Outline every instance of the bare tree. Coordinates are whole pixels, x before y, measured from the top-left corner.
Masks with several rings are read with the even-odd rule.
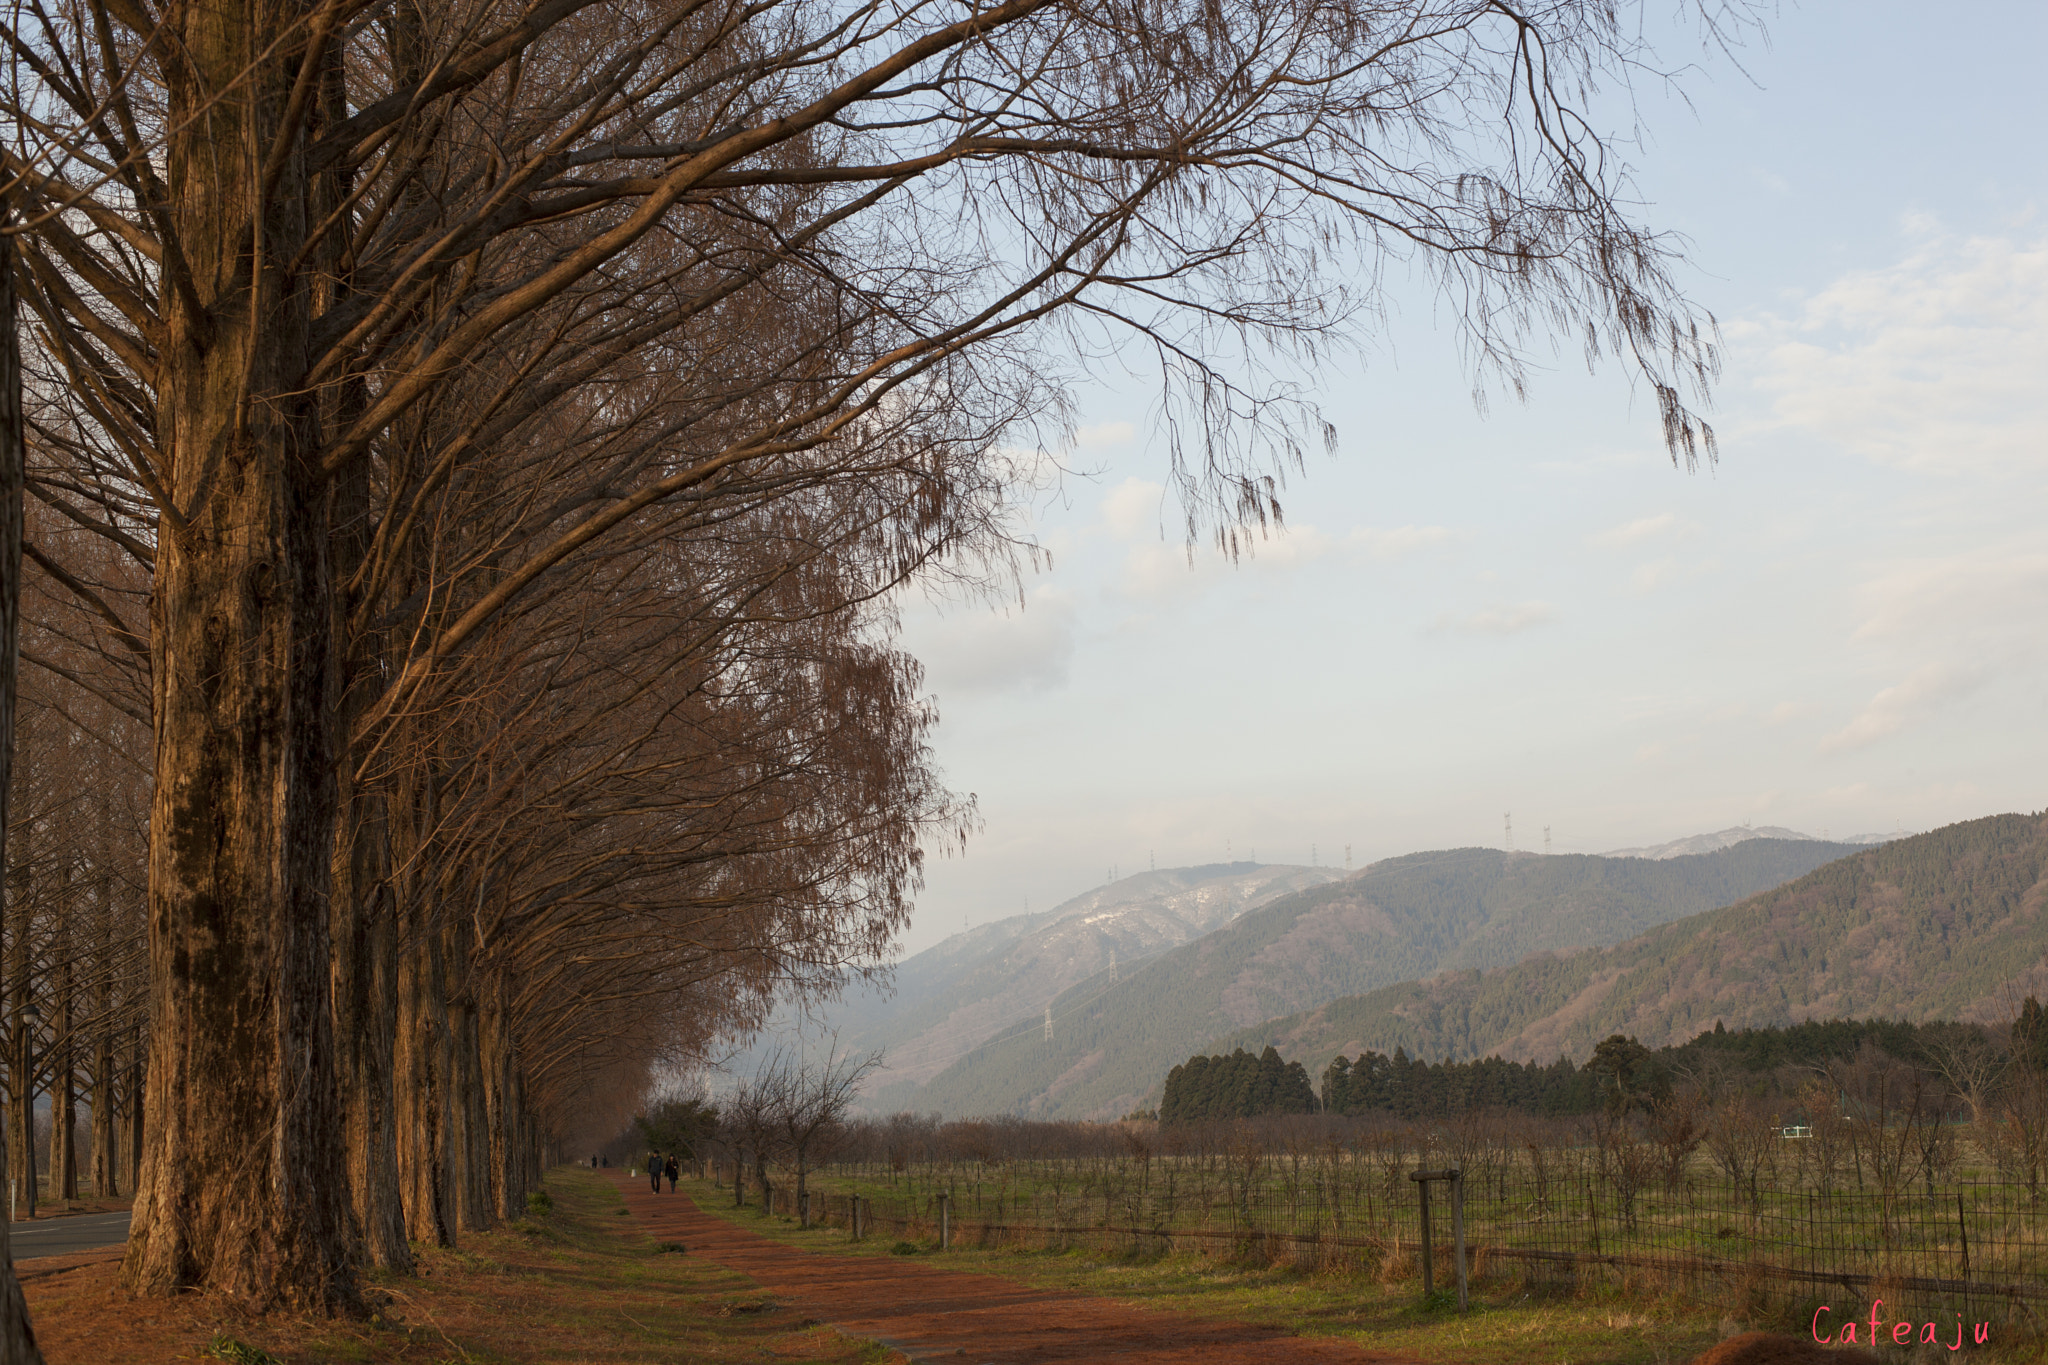
[[[808,1175],[814,1164],[827,1159],[864,1078],[883,1064],[880,1051],[855,1056],[839,1054],[835,1040],[822,1060],[810,1061],[780,1050],[765,1060],[755,1083],[777,1134],[779,1148],[795,1167],[797,1211],[801,1225],[809,1226]]]
[[[1761,1175],[1774,1162],[1780,1138],[1777,1120],[1761,1100],[1746,1092],[1738,1091],[1724,1095],[1712,1110],[1705,1145],[1738,1194],[1747,1193],[1753,1217],[1761,1215]]]
[[[14,753],[14,728],[19,652],[25,450],[12,241],[0,235],[0,869],[6,868]],[[0,1362],[11,1365],[40,1365],[42,1360],[14,1269],[8,1230],[0,1226]],[[0,1184],[6,1183],[5,1150],[0,1146]]]

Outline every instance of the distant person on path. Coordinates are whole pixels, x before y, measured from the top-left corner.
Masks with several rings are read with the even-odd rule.
[[[667,1158],[663,1170],[668,1182],[668,1192],[674,1192],[675,1183],[680,1171],[678,1160],[674,1154],[670,1154]]]
[[[648,1160],[652,1190],[659,1195],[661,1191],[661,1183],[663,1167],[663,1159],[659,1153],[650,1153]]]

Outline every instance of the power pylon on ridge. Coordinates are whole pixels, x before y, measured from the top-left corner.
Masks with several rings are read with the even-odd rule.
[[[1344,865],[1347,871],[1351,869],[1352,865],[1352,845],[1348,843],[1345,846],[1345,861]]]
[[[1551,827],[1547,825],[1543,827],[1544,851],[1544,856],[1549,857],[1552,851],[1551,840]]]
[[[1512,830],[1512,818],[1510,813],[1504,813],[1504,836],[1506,851],[1510,853],[1515,852]]]
[[[1053,1028],[1052,1007],[1049,1003],[1045,1010],[1044,1027],[1044,1039],[1049,1042],[1053,1040]]]

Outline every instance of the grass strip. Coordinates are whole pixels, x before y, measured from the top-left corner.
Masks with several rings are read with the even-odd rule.
[[[1748,1330],[1801,1331],[1782,1308],[1709,1303],[1685,1294],[1627,1282],[1567,1292],[1496,1279],[1475,1283],[1470,1312],[1457,1312],[1454,1289],[1445,1292],[1448,1267],[1438,1266],[1439,1291],[1425,1304],[1417,1270],[1404,1262],[1392,1278],[1383,1279],[1351,1265],[1312,1269],[1176,1253],[1131,1255],[1082,1246],[1058,1250],[971,1245],[956,1232],[953,1248],[939,1253],[934,1237],[905,1240],[885,1229],[857,1244],[839,1227],[798,1228],[794,1218],[733,1207],[731,1192],[699,1180],[680,1181],[704,1212],[794,1248],[853,1257],[913,1255],[949,1269],[997,1274],[1032,1286],[1093,1294],[1133,1306],[1275,1327],[1298,1335],[1346,1338],[1363,1347],[1451,1365],[1678,1365],[1727,1336]],[[1937,1359],[1979,1365],[2036,1365],[2048,1359],[2038,1341],[1994,1337],[1987,1347],[1919,1354],[1907,1347],[1886,1355],[1904,1365]]]

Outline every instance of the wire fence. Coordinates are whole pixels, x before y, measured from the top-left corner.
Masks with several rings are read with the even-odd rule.
[[[1655,1180],[1554,1154],[1540,1169],[1525,1163],[1464,1172],[1463,1233],[1475,1292],[1611,1285],[1625,1289],[1831,1303],[1837,1310],[1883,1298],[1887,1312],[1937,1321],[2001,1322],[2038,1333],[2048,1317],[2048,1200],[2023,1181],[1965,1177],[1890,1186],[1847,1179],[1815,1184],[1758,1173],[1739,1181],[1699,1168]],[[1125,1255],[1189,1252],[1358,1272],[1397,1282],[1420,1273],[1421,1196],[1406,1167],[1358,1161],[1278,1162],[1024,1163],[1000,1172],[933,1172],[926,1178],[856,1166],[826,1169],[811,1196],[811,1221],[852,1230],[856,1196],[865,1235],[929,1241],[939,1235],[942,1205],[953,1245],[1084,1246]],[[1454,1263],[1446,1185],[1437,1185],[1431,1252],[1441,1285]],[[796,1217],[793,1188],[774,1189],[772,1210]]]

